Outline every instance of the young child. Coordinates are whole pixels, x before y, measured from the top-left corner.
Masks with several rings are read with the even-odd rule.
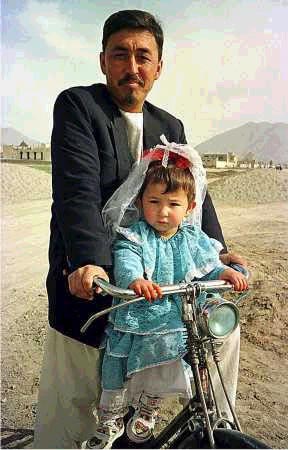
[[[107,223],[106,211],[114,225],[134,222],[130,227],[117,226],[118,233],[113,247],[115,284],[120,287],[133,289],[136,294],[145,296],[146,300],[113,311],[110,315],[106,335],[105,351],[102,370],[102,394],[98,412],[99,422],[95,436],[82,444],[82,448],[111,448],[113,442],[124,433],[123,419],[129,404],[137,403],[134,416],[129,420],[126,429],[129,439],[137,443],[143,443],[151,437],[157,412],[162,398],[174,394],[190,398],[191,390],[186,364],[183,360],[185,353],[184,325],[181,319],[181,298],[175,295],[162,297],[160,285],[177,283],[194,279],[215,279],[228,280],[238,291],[247,289],[247,279],[240,273],[222,264],[219,258],[220,243],[210,238],[196,225],[191,224],[201,216],[201,199],[196,216],[195,188],[204,191],[205,187],[202,164],[196,168],[198,160],[189,146],[169,145],[152,149],[136,169],[118,191],[114,200],[105,210],[104,216]],[[120,213],[116,206],[121,196],[128,198]],[[135,198],[141,217],[135,221]],[[114,305],[120,301],[114,298]]]

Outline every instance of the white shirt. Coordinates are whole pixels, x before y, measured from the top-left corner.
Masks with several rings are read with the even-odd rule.
[[[120,109],[120,111],[125,120],[127,132],[129,149],[134,160],[136,161],[140,161],[142,155],[143,149],[143,113],[133,113],[124,111]]]

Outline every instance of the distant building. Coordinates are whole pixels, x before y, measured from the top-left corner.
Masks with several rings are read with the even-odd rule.
[[[252,161],[246,160],[243,160],[239,161],[238,167],[242,169],[247,168],[252,168]]]
[[[50,147],[43,143],[34,146],[30,146],[23,140],[18,146],[10,145],[4,145],[1,149],[1,159],[10,160],[29,161],[27,160],[36,161],[51,161],[51,152]]]
[[[261,168],[267,168],[269,167],[269,163],[266,161],[259,161],[258,163],[258,167]]]
[[[227,152],[229,153],[219,153],[213,154],[207,153],[202,155],[201,154],[204,167],[209,168],[233,168],[237,167],[238,163],[238,158],[235,153],[231,152]]]

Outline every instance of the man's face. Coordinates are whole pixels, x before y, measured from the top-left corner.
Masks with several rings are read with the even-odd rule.
[[[105,52],[100,53],[100,62],[102,71],[105,75],[108,89],[114,100],[119,107],[125,111],[132,112],[141,112],[143,104],[155,81],[159,78],[162,67],[162,61],[158,61],[158,49],[156,41],[153,35],[148,31],[141,31],[129,29],[125,29],[111,35],[108,40]]]

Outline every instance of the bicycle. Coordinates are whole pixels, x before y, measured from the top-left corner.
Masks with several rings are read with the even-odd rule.
[[[217,345],[220,339],[224,340],[235,330],[239,323],[239,310],[235,303],[214,295],[231,291],[233,286],[220,280],[204,282],[200,281],[161,286],[163,295],[179,294],[182,299],[182,319],[187,331],[187,362],[191,365],[195,389],[195,393],[188,403],[160,433],[145,443],[145,448],[269,448],[267,445],[253,437],[243,433],[236,413],[229,398],[220,367]],[[113,310],[144,299],[135,295],[134,291],[114,286],[102,279],[95,277],[94,283],[102,289],[103,295],[109,294],[114,297],[122,299],[123,303],[111,307],[91,316],[81,329],[83,333],[95,319]],[[233,420],[229,419],[222,414],[218,406],[208,361],[208,351],[212,356],[212,360],[216,367],[224,395],[228,403]],[[138,448],[134,443],[130,444],[122,438],[115,442],[112,448]],[[198,301],[202,292],[206,293],[204,301]],[[124,446],[119,446],[123,442]]]

